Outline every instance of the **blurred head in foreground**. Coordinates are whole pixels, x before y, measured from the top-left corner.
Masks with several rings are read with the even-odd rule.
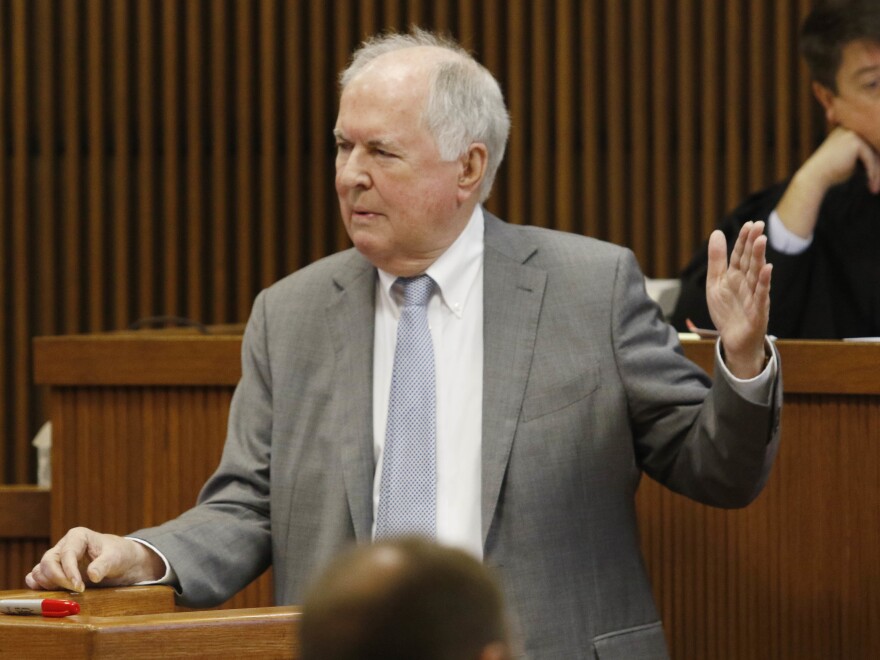
[[[403,538],[360,547],[338,557],[313,585],[306,599],[300,631],[302,660],[401,660],[418,658],[424,660],[508,660],[510,656],[502,595],[493,578],[481,563],[467,553],[416,538]]]

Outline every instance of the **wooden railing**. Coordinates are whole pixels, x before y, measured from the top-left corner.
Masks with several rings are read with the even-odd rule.
[[[130,587],[121,589],[88,589],[83,593],[11,591],[0,592],[0,598],[22,598],[51,597],[71,599],[80,603],[81,610],[78,615],[57,619],[50,619],[37,616],[12,616],[0,614],[0,659],[17,659],[63,657],[97,659],[212,658],[222,657],[294,659],[298,657],[297,626],[300,611],[293,607],[275,607],[176,613],[170,587]]]

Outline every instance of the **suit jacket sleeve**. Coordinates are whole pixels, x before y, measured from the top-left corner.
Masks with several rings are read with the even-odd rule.
[[[175,519],[157,527],[137,531],[130,535],[148,541],[165,555],[179,578],[182,594],[179,600],[183,605],[194,607],[214,606],[226,600],[262,573],[271,563],[269,468],[272,425],[272,400],[271,375],[266,354],[264,292],[256,300],[244,335],[242,355],[242,378],[236,389],[231,404],[227,436],[220,465],[201,491],[197,506]]]
[[[756,404],[748,401],[735,392],[725,377],[716,377],[708,393],[693,380],[693,364],[681,359],[681,348],[672,328],[660,329],[657,312],[644,295],[642,277],[630,252],[621,266],[615,283],[613,324],[616,361],[625,388],[632,421],[637,458],[642,468],[652,477],[673,490],[703,503],[723,507],[743,507],[756,497],[767,480],[778,445],[782,386],[780,368],[767,401]]]

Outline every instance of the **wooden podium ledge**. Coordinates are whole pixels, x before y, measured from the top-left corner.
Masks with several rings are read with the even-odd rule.
[[[866,342],[803,340],[778,340],[776,344],[780,354],[783,376],[783,389],[786,394],[880,394],[880,343]],[[686,356],[711,373],[714,361],[714,342],[705,340],[686,340],[681,343]]]
[[[36,384],[58,386],[98,386],[199,385],[222,386],[236,385],[240,377],[240,354],[243,325],[209,327],[210,334],[201,334],[192,329],[147,330],[97,334],[42,337],[34,339],[34,371]],[[808,394],[880,394],[880,343],[867,342],[781,340],[777,342],[782,360],[785,392]],[[687,356],[708,371],[712,370],[714,341],[685,340],[682,345]]]
[[[33,616],[0,615],[0,658],[40,658],[60,656],[76,658],[125,658],[129,659],[246,657],[294,659],[298,657],[297,626],[301,610],[291,606],[224,610],[175,612],[172,591],[169,587],[128,587],[115,589],[91,589],[82,594],[71,595],[64,592],[1,592],[1,598],[48,597],[68,598],[79,601],[82,609],[79,615],[55,619]]]
[[[36,384],[57,386],[124,385],[235,385],[240,377],[240,355],[243,326],[210,326],[208,335],[189,328],[178,329],[125,331],[110,333],[40,337],[34,339],[34,376]]]

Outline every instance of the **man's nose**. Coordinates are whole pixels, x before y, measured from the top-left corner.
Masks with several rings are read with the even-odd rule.
[[[347,155],[338,165],[340,182],[346,187],[355,188],[355,187],[364,188],[369,187],[371,183],[371,179],[368,166],[367,156],[362,149],[355,147]]]

